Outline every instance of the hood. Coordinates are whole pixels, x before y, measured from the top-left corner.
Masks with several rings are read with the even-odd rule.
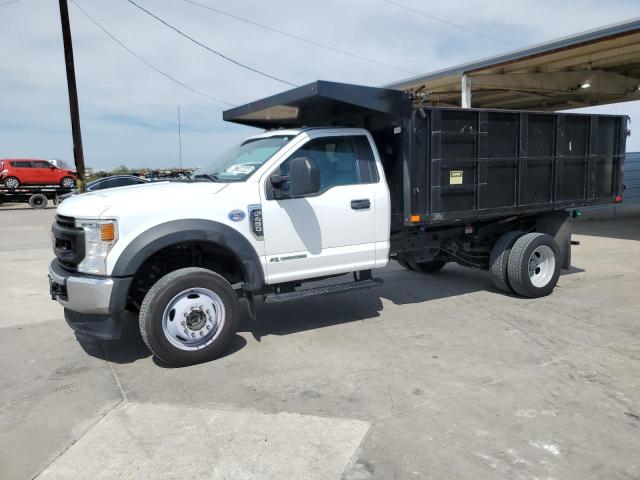
[[[194,201],[196,197],[200,197],[217,194],[229,184],[224,183],[202,182],[152,182],[144,184],[114,188],[74,195],[66,199],[58,207],[57,214],[78,218],[99,218],[108,211],[108,214],[118,216],[126,212],[163,211],[176,208],[179,204],[188,204]]]

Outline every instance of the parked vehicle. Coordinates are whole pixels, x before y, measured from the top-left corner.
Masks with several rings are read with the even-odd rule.
[[[6,188],[11,189],[15,189],[23,185],[59,185],[64,188],[71,188],[75,187],[76,177],[75,171],[59,168],[45,160],[23,159],[2,159],[0,162],[0,183]]]
[[[87,192],[97,191],[110,188],[114,188],[142,184],[150,181],[133,175],[115,175],[112,176],[101,178],[88,183],[86,188]],[[62,201],[78,193],[74,191],[61,196],[60,197],[60,201]]]
[[[562,269],[570,266],[571,236],[568,208],[621,201],[627,117],[451,108],[422,108],[418,99],[399,91],[325,82],[315,83],[224,112],[225,120],[271,129],[251,137],[201,170],[197,182],[150,184],[74,197],[60,205],[53,228],[55,257],[49,268],[51,296],[64,306],[68,324],[81,334],[104,339],[120,338],[124,310],[138,312],[142,337],[155,356],[172,365],[181,365],[213,359],[224,351],[238,326],[239,299],[246,298],[252,318],[254,296],[262,295],[265,302],[282,302],[373,287],[381,283],[371,273],[394,259],[408,269],[433,275],[450,262],[489,271],[498,289],[534,299],[552,293]],[[354,280],[301,289],[301,284],[350,274]]]
[[[61,197],[70,192],[70,189],[64,188],[58,185],[42,186],[23,186],[13,189],[8,189],[0,185],[0,204],[5,203],[28,203],[32,209],[45,209],[48,205],[49,201],[53,201],[54,205],[59,203]]]

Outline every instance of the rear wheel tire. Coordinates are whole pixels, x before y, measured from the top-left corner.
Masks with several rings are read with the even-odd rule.
[[[490,266],[489,271],[490,277],[496,287],[500,290],[509,293],[513,293],[508,276],[508,261],[510,253],[514,244],[524,233],[520,231],[510,231],[503,234],[494,245],[491,251],[490,258]]]
[[[177,270],[165,275],[152,286],[145,296],[140,309],[140,329],[143,340],[156,357],[171,366],[183,366],[212,360],[221,355],[229,344],[238,328],[239,311],[237,294],[223,277],[207,269],[191,267]]]
[[[67,189],[73,188],[75,186],[75,182],[73,178],[69,177],[65,177],[61,179],[60,185],[61,187]]]
[[[43,194],[35,194],[31,196],[30,195],[28,202],[31,208],[36,209],[43,209],[47,207],[48,203],[48,198]]]
[[[414,270],[424,273],[430,274],[439,272],[445,266],[446,262],[434,260],[435,261],[421,262],[412,262],[411,265]]]
[[[540,233],[530,233],[522,236],[513,245],[508,262],[508,276],[511,286],[516,293],[525,297],[534,298],[542,297],[551,294],[556,285],[560,274],[561,266],[560,249],[551,235]]]
[[[18,178],[10,176],[12,177],[9,177],[5,178],[4,182],[4,186],[9,189],[15,189],[19,187],[20,186],[20,182]]]

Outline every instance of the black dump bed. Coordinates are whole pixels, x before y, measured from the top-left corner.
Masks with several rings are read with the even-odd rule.
[[[320,81],[224,112],[224,120],[265,128],[316,126],[356,126],[368,129],[373,135],[383,162],[392,198],[392,229],[397,230],[404,226],[469,222],[487,218],[524,214],[614,202],[622,192],[627,117],[623,116],[455,108],[421,107],[406,93],[394,90]]]

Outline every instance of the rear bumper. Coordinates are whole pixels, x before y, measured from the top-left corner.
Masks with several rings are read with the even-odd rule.
[[[95,277],[67,271],[54,258],[49,267],[49,276],[51,297],[64,307],[66,321],[75,331],[84,336],[103,339],[116,339],[121,338],[121,317],[125,310],[128,291],[132,278]]]

